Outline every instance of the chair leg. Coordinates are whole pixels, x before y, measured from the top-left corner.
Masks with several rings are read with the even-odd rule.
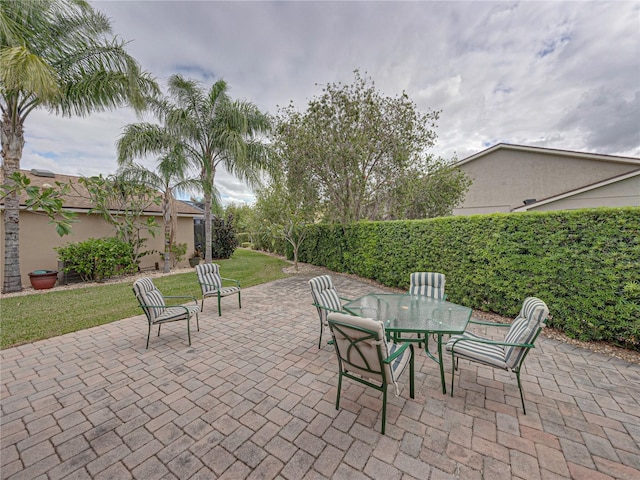
[[[197,330],[200,331],[199,328],[199,316],[197,312],[196,314]]]
[[[157,335],[159,338],[160,334],[161,324],[159,324],[158,327],[158,335]]]
[[[321,348],[321,344],[323,332],[323,323],[321,319],[320,322],[320,335],[318,347],[319,349]]]
[[[456,359],[454,355],[452,353],[452,369],[451,378],[452,376],[451,383],[451,397],[453,397],[454,381],[455,377],[456,363]]]
[[[218,295],[218,304],[219,316],[221,316],[221,297],[219,293]]]
[[[387,384],[383,384],[383,398],[382,419],[382,425],[381,432],[384,436],[385,433],[386,421],[386,414],[387,392]]]
[[[204,296],[203,294],[201,305],[200,311],[203,312],[204,300]]]
[[[146,349],[148,349],[149,345],[150,333],[151,329],[151,325],[149,322],[148,330],[148,334],[147,338]]]
[[[414,385],[415,368],[414,355],[414,350],[413,345],[410,345],[411,354],[410,363],[409,368],[410,366],[410,398],[414,399],[415,398],[414,391],[415,390]]]
[[[239,290],[238,295],[239,309],[241,309],[241,295]]]
[[[340,399],[342,380],[342,373],[340,370],[339,375],[337,391],[336,406],[336,410],[340,409],[339,408]]]
[[[526,410],[521,382],[520,377],[520,371],[519,369],[515,371],[517,379],[518,386],[520,393],[523,410],[524,415],[526,415]]]
[[[191,346],[190,329],[190,319],[191,318],[187,317],[187,326],[188,338],[189,346]]]

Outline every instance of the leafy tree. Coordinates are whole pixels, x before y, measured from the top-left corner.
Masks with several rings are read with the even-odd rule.
[[[441,161],[436,161],[426,172],[410,169],[401,177],[397,178],[386,202],[380,212],[380,217],[385,220],[430,218],[451,215],[452,209],[463,201],[471,181],[461,170]]]
[[[40,187],[31,184],[31,180],[25,175],[19,172],[13,172],[10,182],[0,185],[0,200],[4,200],[10,194],[23,192],[28,196],[24,206],[35,214],[43,214],[49,217],[51,224],[55,224],[57,233],[61,236],[69,234],[71,230],[71,223],[75,222],[77,218],[77,213],[63,210],[63,201],[64,195],[68,194],[70,190],[70,186],[57,181],[55,181],[56,186]]]
[[[78,181],[78,185],[71,184],[73,189],[78,195],[89,199],[92,206],[88,214],[100,214],[103,219],[114,227],[117,239],[129,245],[131,252],[131,263],[138,264],[140,258],[153,252],[143,250],[148,237],[142,236],[148,234],[154,237],[159,227],[154,218],[144,214],[151,205],[160,205],[161,199],[154,188],[134,180],[118,175],[112,175],[105,177],[101,175],[92,177],[81,177]]]
[[[306,226],[313,222],[316,209],[316,204],[299,194],[299,190],[295,190],[295,181],[288,186],[279,176],[272,180],[270,185],[258,191],[256,206],[256,215],[259,220],[261,233],[268,238],[285,240],[292,248],[295,268],[298,271],[298,255],[299,249],[305,239],[307,231]]]
[[[426,153],[436,141],[435,124],[440,112],[421,113],[404,92],[396,98],[384,97],[375,87],[374,83],[356,71],[353,84],[329,84],[323,87],[321,96],[310,101],[305,112],[298,112],[292,104],[279,110],[276,120],[274,147],[285,164],[287,179],[299,177],[307,184],[306,189],[316,191],[322,206],[322,214],[326,220],[346,223],[363,219],[377,220],[389,215],[389,199],[394,198],[401,206],[415,189],[398,190],[398,182],[416,174],[426,182],[441,164]],[[451,196],[434,198],[441,203]],[[422,207],[423,212],[431,208]]]
[[[157,143],[150,141],[145,147],[145,153],[161,153],[171,146],[171,142],[179,144],[186,158],[198,169],[204,200],[205,240],[205,262],[212,262],[212,215],[217,197],[215,178],[218,166],[222,166],[230,173],[252,186],[259,185],[261,172],[268,167],[268,149],[260,136],[270,130],[270,121],[253,103],[238,100],[232,101],[227,93],[228,87],[225,81],[219,79],[206,92],[198,81],[185,79],[179,75],[172,75],[168,82],[170,99],[153,103],[154,111],[161,120],[162,127],[145,124],[138,125],[141,131],[157,129],[160,133],[154,137],[165,139]]]
[[[123,42],[112,36],[108,17],[94,10],[85,0],[0,0],[0,108],[2,112],[2,122],[0,129],[3,162],[2,166],[8,193],[4,200],[5,262],[3,292],[13,292],[22,290],[19,257],[19,191],[13,175],[19,171],[25,139],[25,121],[34,109],[43,108],[54,114],[83,116],[119,106],[130,105],[137,109],[143,108],[146,96],[157,92],[157,86],[148,74],[142,71],[136,61],[126,53]]]
[[[160,158],[156,172],[151,171],[140,165],[132,163],[122,167],[118,172],[119,177],[129,182],[143,184],[162,194],[162,208],[164,232],[163,272],[168,274],[172,265],[172,255],[174,256],[182,250],[176,250],[175,239],[177,227],[177,216],[174,193],[179,193],[198,188],[200,184],[198,180],[186,176],[188,171],[188,163],[179,149],[171,151]],[[130,158],[134,156],[136,139],[127,139],[127,135],[133,131],[127,127],[118,143],[120,154],[119,158]]]
[[[241,242],[247,241],[252,243],[252,229],[254,224],[255,210],[253,206],[245,204],[237,204],[233,203],[225,206],[224,213],[227,215],[232,215],[233,221],[233,226],[238,235],[242,235],[243,240]]]

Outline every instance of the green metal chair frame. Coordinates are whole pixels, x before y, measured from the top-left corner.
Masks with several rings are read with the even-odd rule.
[[[517,381],[524,413],[526,416],[526,410],[520,376],[521,368],[531,348],[535,348],[534,342],[543,328],[540,327],[534,337],[532,343],[521,344],[515,343],[507,343],[498,341],[474,339],[463,338],[457,339],[452,342],[452,359],[453,363],[452,368],[451,396],[453,396],[454,380],[454,373],[458,368],[458,361],[460,357],[455,357],[455,345],[460,342],[471,342],[481,344],[506,346],[526,348],[527,349],[521,358],[516,367],[511,369],[516,375]],[[483,362],[476,359],[472,359],[467,357],[463,357],[464,359],[496,368],[500,368],[488,362]],[[508,327],[511,325],[509,324],[490,324],[491,326]],[[473,322],[477,324],[480,322]],[[504,369],[508,371],[510,369]]]
[[[150,334],[152,325],[158,325],[158,332],[157,336],[160,337],[161,324],[177,321],[186,320],[187,324],[188,343],[191,347],[190,326],[190,319],[194,314],[197,322],[197,329],[199,332],[199,321],[198,314],[200,310],[196,297],[190,296],[165,296],[161,294],[150,278],[145,277],[134,282],[133,287],[134,294],[146,316],[148,321],[148,332],[146,346],[148,350],[150,339]],[[173,300],[193,300],[194,305],[166,305],[165,299]],[[145,303],[144,296],[150,292],[150,287],[158,293],[153,297],[157,299],[155,304]]]
[[[221,316],[221,298],[227,296],[232,295],[237,293],[239,307],[241,310],[241,299],[240,282],[237,280],[220,276],[218,264],[202,264],[196,266],[196,273],[202,294],[201,312],[203,310],[205,298],[216,295],[217,299],[219,316]],[[224,287],[224,282],[235,284],[231,287]]]
[[[544,316],[540,320],[537,328],[531,337],[530,343],[518,343],[493,340],[481,337],[474,334],[470,337],[462,335],[453,337],[447,344],[447,350],[451,350],[452,363],[451,397],[453,395],[455,372],[458,368],[458,362],[461,356],[457,355],[455,348],[457,344],[466,343],[503,347],[512,347],[525,349],[514,366],[499,365],[488,360],[484,361],[480,358],[475,358],[465,355],[461,355],[466,360],[482,364],[495,368],[499,368],[508,371],[513,371],[516,375],[518,386],[524,414],[526,415],[526,410],[520,375],[522,366],[530,350],[535,347],[535,341],[544,327],[549,313],[547,306],[540,300],[533,297],[528,297],[525,301],[519,316],[514,323],[516,322],[527,308],[527,303],[530,302],[534,307],[532,314],[540,310]],[[497,327],[507,327],[511,328],[514,324],[508,324],[477,321],[472,322],[476,324]],[[488,355],[484,358],[490,359]]]
[[[345,313],[342,307],[342,302],[349,302],[351,299],[340,296],[337,291],[329,274],[312,278],[309,282],[312,296],[314,302],[312,305],[316,307],[320,321],[320,334],[318,348],[321,349],[324,324],[326,323],[328,314],[332,312],[341,313]]]
[[[414,272],[410,274],[410,287],[408,293],[410,295],[423,295],[432,298],[446,300],[448,295],[445,293],[446,275],[438,272]],[[425,347],[428,352],[428,339],[425,335]],[[399,341],[401,334],[397,332],[396,337]],[[418,347],[422,349],[422,342],[418,343]],[[417,338],[421,339],[421,334],[417,333]],[[434,341],[437,340],[435,335],[433,335]]]
[[[387,378],[387,372],[384,366],[388,365],[392,368],[392,362],[404,353],[408,347],[411,351],[409,363],[410,375],[410,397],[415,399],[414,390],[414,378],[415,372],[413,344],[407,343],[400,345],[392,354],[385,358],[382,347],[386,342],[385,335],[379,332],[336,320],[329,314],[328,323],[332,333],[334,346],[338,360],[339,374],[336,403],[336,410],[339,410],[340,399],[342,384],[342,378],[345,377],[375,389],[382,392],[383,400],[381,433],[385,435],[386,421],[387,387],[389,383],[395,383],[393,379]],[[366,342],[376,343],[378,363],[373,365],[362,352],[361,347]],[[363,372],[382,377],[381,384],[375,383],[355,374],[349,373],[348,369],[350,365]],[[336,331],[350,342],[346,352],[341,352],[336,337]],[[354,340],[350,334],[349,330],[364,333],[363,337]],[[350,359],[353,354],[363,362],[365,366],[355,365]]]

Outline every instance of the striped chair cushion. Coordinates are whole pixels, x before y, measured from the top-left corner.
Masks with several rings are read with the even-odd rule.
[[[133,285],[133,289],[136,296],[141,305],[153,305],[157,307],[143,307],[148,317],[150,322],[154,323],[158,317],[162,317],[167,310],[164,299],[160,291],[155,286],[150,278],[146,277],[135,281]]]
[[[474,342],[456,341],[465,338],[469,339],[486,340],[484,337],[468,332],[463,333],[465,334],[452,336],[446,345],[446,350],[450,352],[455,343],[455,355],[463,358],[467,358],[489,365],[501,368],[506,370],[509,368],[505,360],[505,350],[503,346],[499,345],[491,345]]]
[[[312,278],[309,282],[314,303],[326,308],[318,308],[318,312],[324,324],[327,324],[327,314],[330,312],[326,309],[337,311],[342,311],[342,305],[337,291],[334,287],[330,276],[326,275]]]
[[[410,275],[410,288],[409,293],[412,295],[423,295],[438,299],[444,298],[445,292],[445,275],[440,273],[428,272],[415,272]]]
[[[240,291],[240,287],[235,286],[232,286],[228,287],[224,287],[219,289],[220,296],[225,296],[230,295],[236,293]]]
[[[217,291],[222,285],[221,276],[219,272],[219,265],[211,263],[209,264],[201,264],[196,266],[196,271],[199,283],[201,284],[203,294]],[[234,290],[238,291],[239,289]]]
[[[543,327],[549,313],[547,306],[542,300],[534,297],[528,297],[525,300],[519,314],[512,324],[505,338],[505,343],[511,343],[528,344],[532,342],[538,333],[539,328]],[[527,348],[517,347],[511,347],[507,346],[505,349],[505,360],[507,365],[511,368],[515,367],[519,362]]]
[[[505,369],[512,369],[517,366],[527,350],[527,347],[516,347],[484,344],[476,342],[455,341],[461,338],[488,340],[487,338],[466,331],[464,334],[452,336],[445,348],[449,351],[454,347],[456,356],[469,358],[483,363]],[[519,314],[511,325],[503,343],[530,344],[535,338],[548,316],[549,311],[546,305],[542,300],[532,297],[527,297],[524,302]]]
[[[200,307],[197,305],[186,305],[179,307],[174,306],[172,307],[167,307],[163,313],[155,318],[155,320],[151,323],[161,323],[169,321],[178,320],[184,318],[190,317],[193,315],[197,315],[200,311]]]

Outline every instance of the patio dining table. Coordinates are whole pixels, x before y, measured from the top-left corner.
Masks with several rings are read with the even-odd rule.
[[[442,337],[446,334],[460,334],[464,332],[471,316],[473,309],[440,299],[436,299],[421,295],[397,294],[376,294],[366,295],[346,303],[343,308],[350,313],[358,316],[376,319],[383,322],[388,336],[393,336],[394,341],[425,343],[425,351],[428,356],[439,364],[442,392],[446,394],[446,383],[444,377],[444,372],[442,348]],[[437,339],[437,358],[430,352],[428,344],[428,336],[434,334]],[[411,337],[403,337],[402,333],[423,334],[425,338]]]

